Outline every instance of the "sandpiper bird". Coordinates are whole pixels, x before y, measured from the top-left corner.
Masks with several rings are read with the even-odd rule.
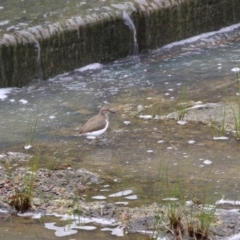
[[[98,138],[98,136],[104,133],[107,129],[109,125],[108,113],[115,113],[114,111],[106,107],[102,107],[100,110],[99,114],[89,119],[82,128],[79,133],[79,134],[87,136],[87,138],[89,138],[93,139]]]

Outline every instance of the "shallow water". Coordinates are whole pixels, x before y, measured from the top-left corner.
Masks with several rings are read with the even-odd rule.
[[[89,1],[75,0],[47,0],[39,1],[23,0],[19,1],[11,0],[2,0],[0,3],[0,32],[10,31],[14,31],[27,28],[32,27],[39,25],[46,26],[49,24],[59,22],[77,17],[83,17],[96,14],[100,14],[108,13],[113,10],[118,11],[127,8],[125,7],[130,7],[131,9],[135,9],[132,3],[121,2],[117,0],[93,0]]]
[[[127,58],[105,65],[96,64],[61,75],[46,81],[36,81],[27,86],[20,89],[11,89],[0,102],[0,129],[1,133],[0,146],[0,153],[18,151],[34,153],[37,148],[43,156],[48,156],[58,159],[63,164],[69,164],[75,169],[83,167],[114,180],[109,180],[109,187],[100,186],[88,194],[87,200],[92,202],[95,195],[105,195],[107,202],[125,201],[129,202],[128,206],[138,206],[152,203],[166,197],[183,197],[187,200],[194,198],[198,198],[204,202],[213,203],[224,195],[231,199],[239,199],[239,144],[231,134],[228,140],[217,141],[213,140],[214,134],[210,126],[195,121],[182,126],[178,124],[176,120],[159,120],[154,118],[177,110],[177,105],[183,97],[187,101],[222,102],[234,99],[238,90],[234,72],[230,70],[239,66],[239,57],[240,41],[239,26],[235,25],[220,32],[211,34],[204,34],[199,39],[193,38],[187,41],[169,45],[161,49],[143,55]],[[100,106],[108,104],[117,111],[116,115],[110,115],[110,127],[97,143],[83,137],[77,136],[78,129],[84,124],[86,120],[97,113]],[[131,195],[136,195],[137,199],[133,200],[126,199],[125,196],[112,198],[107,195],[128,189],[132,190]],[[28,151],[24,149],[24,145],[29,144],[33,136],[33,148]],[[107,239],[106,235],[111,239],[109,233],[100,233],[105,235],[97,239]],[[140,117],[148,115],[153,117],[148,120]],[[42,165],[46,165],[45,161],[43,157]],[[130,121],[128,125],[123,121]],[[23,163],[17,163],[19,167]]]

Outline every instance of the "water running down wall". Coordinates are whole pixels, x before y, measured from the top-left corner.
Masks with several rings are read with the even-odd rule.
[[[240,0],[150,0],[144,1],[116,5],[112,6],[108,13],[104,13],[89,15],[85,17],[74,17],[65,21],[60,21],[44,27],[41,26],[31,27],[23,31],[9,32],[3,32],[0,36],[0,87],[6,87],[15,86],[20,87],[30,82],[35,78],[42,79],[47,79],[61,73],[95,62],[105,63],[134,53],[137,38],[140,53],[146,50],[157,48],[169,43],[180,40],[205,32],[217,30],[225,26],[240,22]],[[125,10],[133,21],[135,28],[136,39],[128,27],[124,24],[123,13]]]

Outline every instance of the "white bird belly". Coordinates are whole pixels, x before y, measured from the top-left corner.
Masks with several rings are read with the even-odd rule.
[[[84,135],[88,136],[92,138],[92,137],[96,137],[104,133],[107,129],[109,125],[109,123],[105,118],[106,123],[105,127],[102,129],[96,131],[85,133]]]

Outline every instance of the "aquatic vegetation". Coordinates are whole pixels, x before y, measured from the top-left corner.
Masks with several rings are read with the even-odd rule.
[[[182,87],[181,92],[180,101],[177,106],[178,108],[177,113],[178,111],[178,120],[179,120],[183,121],[185,116],[187,112],[186,108],[187,106],[187,100],[186,91],[186,87]]]
[[[30,118],[28,122],[27,134],[26,138],[25,147],[26,150],[30,149],[32,146],[33,141],[36,133],[38,123],[38,119],[39,107],[38,107],[35,120],[32,126],[32,115]]]
[[[31,209],[32,204],[31,203],[33,195],[34,186],[36,173],[39,167],[40,155],[37,151],[36,153],[30,160],[27,164],[27,166],[24,171],[23,182],[20,184],[23,186],[19,189],[15,189],[16,194],[11,197],[10,200],[10,205],[15,207],[15,209],[19,212],[23,213]],[[22,179],[18,180],[21,181],[21,180]]]
[[[17,194],[11,197],[10,201],[10,205],[14,207],[17,211],[23,213],[31,209],[31,201],[29,196],[23,193],[18,193],[20,194]]]
[[[225,104],[223,108],[222,120],[220,124],[216,123],[218,122],[213,122],[212,121],[211,126],[213,130],[214,138],[221,137],[225,135],[226,133],[226,109]]]
[[[239,141],[240,139],[240,80],[239,71],[236,71],[236,76],[238,88],[237,97],[236,103],[231,105],[232,112],[233,116],[234,124],[235,131],[234,132],[237,140]]]

